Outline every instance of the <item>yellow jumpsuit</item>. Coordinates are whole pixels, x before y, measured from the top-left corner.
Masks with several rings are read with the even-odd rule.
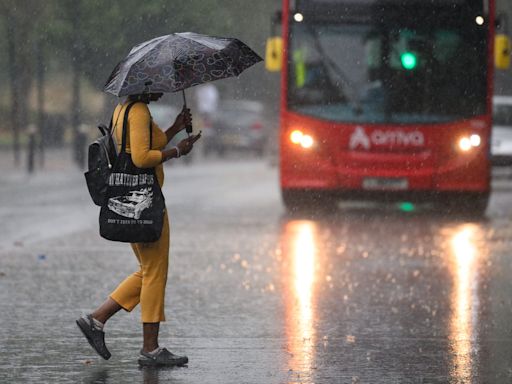
[[[140,270],[127,277],[109,296],[124,309],[131,312],[140,302],[142,323],[154,323],[165,321],[164,306],[168,267],[169,251],[169,225],[167,211],[164,216],[162,233],[160,239],[153,243],[132,243],[131,245],[140,265]],[[154,167],[159,184],[162,188],[164,177],[161,150],[167,145],[167,138],[164,132],[151,119],[147,104],[139,102],[132,106],[128,118],[126,151],[131,154],[133,163],[140,168],[149,168]],[[114,134],[120,151],[122,139],[122,130],[124,115],[128,102],[116,107],[113,118],[114,126]],[[150,120],[152,125],[152,148],[149,148],[149,126]]]

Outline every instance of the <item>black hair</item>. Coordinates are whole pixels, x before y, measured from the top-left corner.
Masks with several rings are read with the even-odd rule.
[[[139,101],[143,102],[147,104],[150,102],[150,94],[148,93],[143,93],[139,94],[129,95],[128,98],[131,101]]]

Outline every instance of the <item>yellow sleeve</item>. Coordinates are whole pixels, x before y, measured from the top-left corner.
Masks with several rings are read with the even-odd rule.
[[[153,149],[161,149],[159,150],[165,149],[166,145],[168,144],[167,137],[165,133],[153,119],[152,125],[153,127],[153,141],[152,145]]]
[[[140,168],[150,168],[154,167],[162,162],[162,152],[159,150],[154,150],[149,148],[150,144],[150,129],[149,131],[150,115],[149,110],[147,105],[143,103],[135,103],[132,107],[129,113],[128,119],[130,139],[130,147],[132,160],[135,165]]]

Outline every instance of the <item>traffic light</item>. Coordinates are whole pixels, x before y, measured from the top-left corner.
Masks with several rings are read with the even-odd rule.
[[[417,67],[418,63],[418,59],[416,54],[413,52],[403,52],[400,57],[401,63],[403,68],[407,70],[413,70]]]

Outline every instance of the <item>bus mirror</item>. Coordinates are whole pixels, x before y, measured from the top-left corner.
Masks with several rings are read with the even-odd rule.
[[[496,68],[504,70],[508,69],[510,66],[511,44],[510,40],[508,36],[503,34],[498,34],[495,38],[495,64]]]
[[[283,51],[282,52],[283,46],[283,41],[281,37],[272,37],[267,39],[266,48],[266,59],[265,61],[266,69],[271,72],[277,72],[281,70],[282,65]]]

